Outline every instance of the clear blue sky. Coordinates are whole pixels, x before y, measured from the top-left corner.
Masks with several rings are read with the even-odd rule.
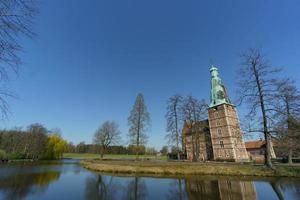
[[[82,141],[88,143],[92,142],[94,132],[99,125],[106,120],[114,120],[119,123],[125,142],[128,129],[127,118],[138,92],[143,92],[152,120],[152,128],[148,145],[160,148],[165,142],[165,108],[168,97],[176,93],[184,95],[191,94],[199,98],[209,99],[210,85],[209,65],[211,60],[219,67],[222,78],[230,93],[231,99],[235,99],[237,69],[241,61],[238,54],[250,47],[261,47],[274,66],[284,67],[283,76],[290,76],[296,80],[299,87],[300,57],[300,4],[299,0],[291,1],[259,0],[246,1],[234,0],[221,1],[177,0],[68,0],[49,0],[40,2],[40,11],[34,27],[38,35],[34,40],[22,39],[25,50],[21,55],[24,62],[18,77],[14,76],[8,86],[20,99],[9,100],[11,112],[8,120],[1,123],[2,128],[9,128],[39,122],[50,128],[60,127],[64,138],[75,143]],[[244,111],[240,111],[241,118]]]

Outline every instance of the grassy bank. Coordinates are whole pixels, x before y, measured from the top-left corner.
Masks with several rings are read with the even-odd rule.
[[[63,156],[63,158],[68,159],[100,159],[100,155],[98,154],[79,153],[65,153]],[[108,155],[104,155],[104,159],[118,159],[131,160],[136,158],[136,156],[134,155],[113,154],[106,154]],[[144,155],[140,155],[139,158],[143,160],[167,160],[167,157],[165,156],[158,156]]]
[[[211,175],[234,176],[249,176],[272,177],[300,177],[300,166],[277,166],[275,171],[267,168],[261,165],[241,164],[227,163],[201,163],[179,162],[148,161],[137,161],[115,160],[86,160],[82,161],[82,165],[86,168],[90,170],[109,173],[137,174],[158,175]]]

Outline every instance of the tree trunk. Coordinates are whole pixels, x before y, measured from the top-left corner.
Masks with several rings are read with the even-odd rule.
[[[289,102],[286,98],[285,104],[286,103],[287,120],[287,130],[288,128],[287,133],[288,137],[290,137],[291,131],[291,121],[292,117],[290,111],[290,107]],[[293,140],[292,142],[291,138],[288,138],[289,144],[288,142],[289,146],[288,159],[288,164],[292,164],[293,163],[292,159],[293,155],[293,149],[291,148],[292,146]]]
[[[193,157],[192,161],[195,162],[197,162],[196,149],[196,138],[194,137],[196,137],[194,132],[193,131],[193,127],[192,130],[192,149]]]
[[[104,156],[104,147],[101,147],[101,149],[100,154],[102,160]]]
[[[293,150],[291,149],[289,149],[288,156],[288,164],[293,164],[293,159],[292,161],[293,155]]]
[[[267,147],[265,157],[266,161],[265,159],[265,165],[269,166],[268,167],[273,169],[273,166],[271,158],[271,138],[270,133],[267,132],[267,134],[265,134],[266,140],[266,149]]]
[[[195,145],[196,149],[195,153],[196,157],[196,161],[200,160],[199,159],[200,152],[199,151],[199,137],[198,133],[195,133],[196,137],[196,141],[195,139],[196,144]]]
[[[175,103],[174,107],[175,119],[175,124],[176,138],[177,155],[177,159],[180,160],[179,144],[179,137],[178,126],[177,111],[177,106]]]
[[[186,149],[184,141],[184,139],[183,134],[181,140],[182,146],[182,150],[185,155],[186,153]]]
[[[253,63],[253,69],[256,81],[256,85],[257,83],[259,97],[261,110],[263,119],[263,131],[265,139],[266,146],[265,155],[265,165],[269,167],[269,168],[273,168],[273,166],[271,160],[271,136],[268,130],[268,125],[266,112],[265,107],[264,95],[262,89],[260,79],[255,63]]]
[[[138,116],[138,122],[137,131],[137,135],[136,144],[137,142],[136,146],[137,144],[136,148],[137,146],[136,153],[136,160],[140,159],[139,158],[139,149],[140,137],[140,133],[141,117],[141,105],[139,105]]]

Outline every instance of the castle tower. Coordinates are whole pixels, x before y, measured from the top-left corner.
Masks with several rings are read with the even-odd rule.
[[[240,124],[236,110],[234,105],[230,101],[226,89],[222,83],[221,79],[219,76],[218,70],[215,66],[210,69],[211,75],[211,102],[208,111],[209,125],[212,143],[214,158],[216,160],[223,160],[239,162],[245,161],[249,160],[248,154],[246,150],[242,135],[242,132],[240,128]]]

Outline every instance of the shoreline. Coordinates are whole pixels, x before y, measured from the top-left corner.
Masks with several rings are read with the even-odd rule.
[[[85,168],[92,171],[108,173],[121,174],[131,174],[165,176],[207,175],[220,176],[234,176],[257,177],[289,177],[300,178],[300,166],[289,166],[277,165],[275,171],[266,167],[262,165],[243,164],[231,163],[217,163],[213,162],[209,163],[201,163],[179,162],[173,162],[139,161],[117,160],[85,160],[81,161],[81,165]]]

